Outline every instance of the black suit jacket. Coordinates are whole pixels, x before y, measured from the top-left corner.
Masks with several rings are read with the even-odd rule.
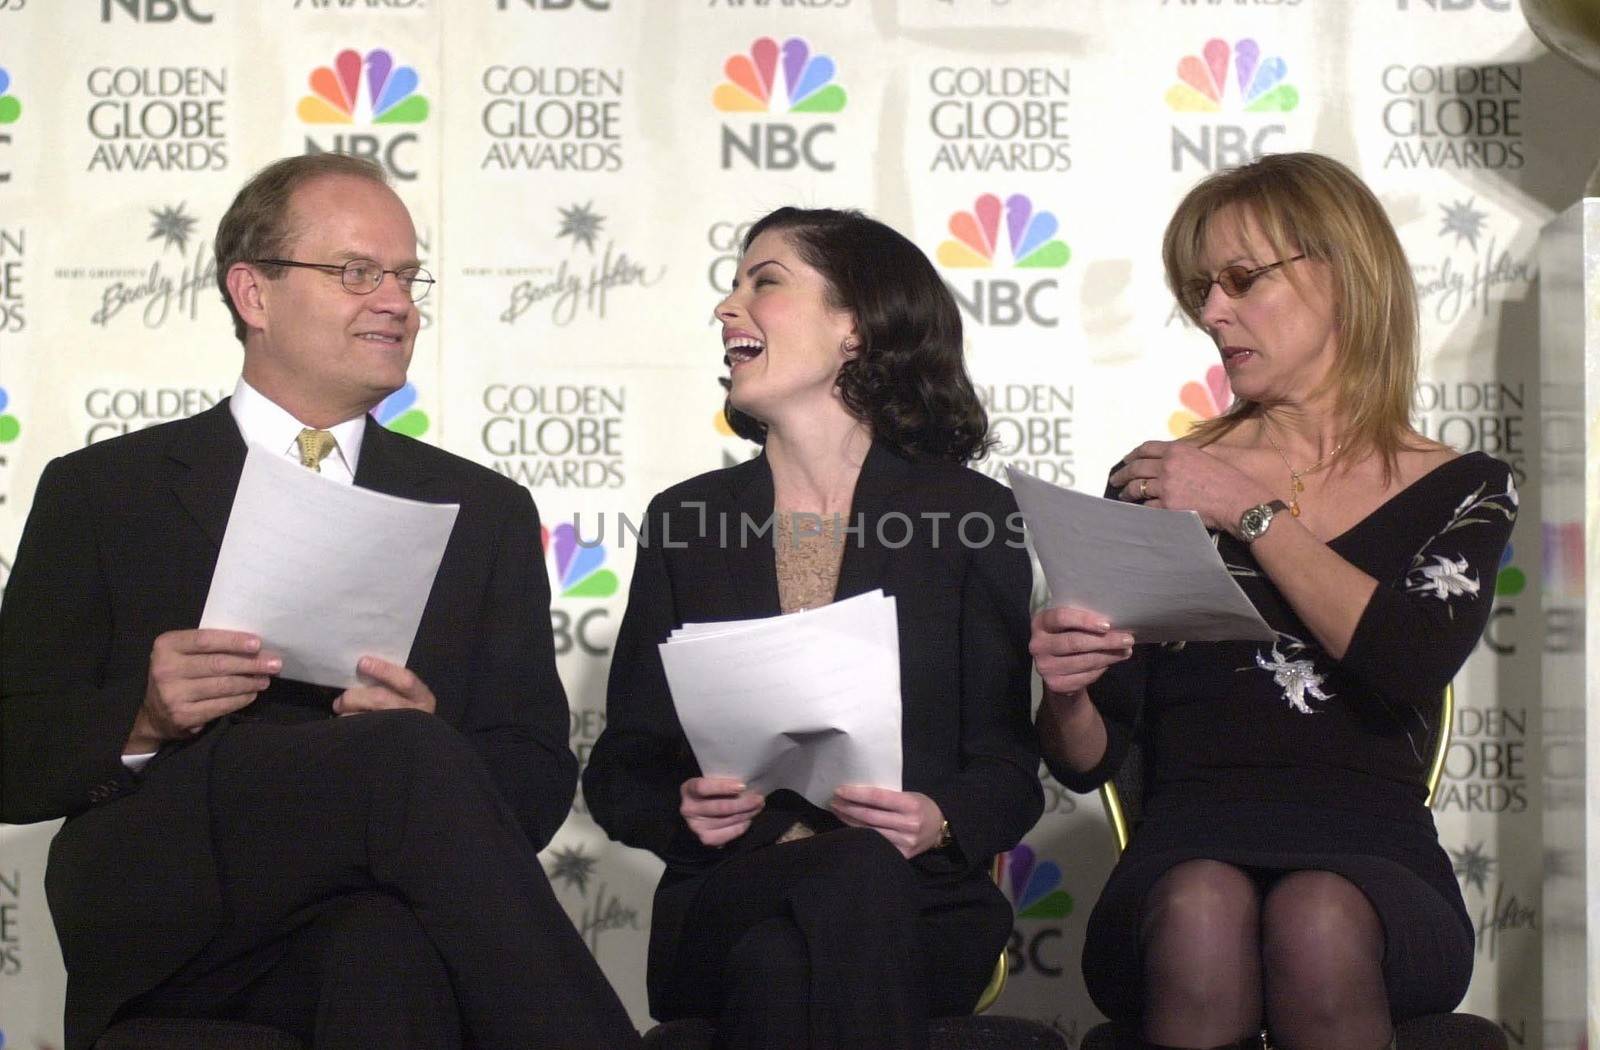
[[[955,847],[923,853],[912,864],[926,880],[953,884],[986,877],[992,856],[1015,845],[1043,812],[1037,748],[1030,718],[1029,600],[1031,573],[1015,503],[1008,489],[974,471],[949,463],[911,463],[880,442],[873,445],[858,477],[849,524],[861,528],[847,539],[836,594],[839,600],[879,588],[897,600],[901,662],[903,789],[930,795],[950,822]],[[669,957],[698,876],[731,854],[770,844],[800,816],[817,828],[837,826],[837,820],[790,792],[774,792],[746,835],[719,850],[702,846],[678,813],[681,783],[701,773],[677,719],[657,646],[684,622],[728,620],[777,615],[780,611],[772,537],[740,532],[746,520],[759,529],[772,515],[775,489],[765,457],[697,477],[659,494],[650,504],[610,673],[606,729],[594,747],[583,777],[586,806],[614,839],[656,853],[667,865],[652,921],[652,1001],[658,997],[657,962]]]
[[[68,817],[51,850],[47,889],[69,975],[67,1022],[69,1047],[92,1038],[120,1005],[170,975],[216,931],[221,906],[211,852],[204,761],[168,762],[165,748],[146,777],[128,772],[119,758],[144,694],[151,645],[157,634],[198,624],[244,460],[245,446],[225,402],[199,415],[91,446],[51,462],[41,478],[0,612],[0,819],[12,823]],[[437,714],[471,741],[536,849],[548,842],[568,812],[576,778],[564,691],[556,674],[537,512],[526,490],[485,468],[385,429],[368,418],[355,483],[391,495],[461,506],[407,663],[437,697]],[[279,680],[237,717],[331,717],[332,690]],[[206,751],[213,732],[178,746]]]

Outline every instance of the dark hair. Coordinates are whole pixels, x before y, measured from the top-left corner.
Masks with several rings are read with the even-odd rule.
[[[226,277],[233,264],[264,258],[282,258],[294,231],[289,228],[289,205],[295,190],[313,180],[331,175],[365,179],[387,187],[387,179],[382,167],[370,160],[337,153],[320,153],[286,157],[269,164],[254,175],[241,189],[220,222],[214,244],[216,278],[223,299],[233,317],[236,337],[243,343],[247,328],[230,296]],[[261,266],[264,276],[277,279],[284,271],[283,267]]]
[[[780,232],[806,263],[818,271],[827,283],[830,304],[853,315],[860,344],[856,355],[841,365],[836,384],[847,410],[871,427],[873,434],[909,458],[967,462],[985,456],[994,442],[987,436],[988,420],[964,365],[961,316],[953,297],[925,255],[912,242],[888,226],[856,211],[783,207],[752,224],[742,244],[745,252],[763,232]],[[766,425],[726,403],[723,410],[731,428],[742,437],[759,443],[765,441]]]

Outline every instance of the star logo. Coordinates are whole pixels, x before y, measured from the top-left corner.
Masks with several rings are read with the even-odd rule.
[[[1474,251],[1478,237],[1481,233],[1488,213],[1476,210],[1473,206],[1475,197],[1465,202],[1458,201],[1451,205],[1440,205],[1444,217],[1437,235],[1444,237],[1454,233],[1456,239],[1454,244],[1459,245],[1464,239]]]
[[[605,218],[594,213],[592,201],[587,204],[558,209],[561,220],[557,238],[571,237],[575,245],[582,244],[593,253],[595,238],[601,231]]]
[[[1486,884],[1496,864],[1495,859],[1487,855],[1484,842],[1466,846],[1463,850],[1450,849],[1455,873],[1465,885],[1473,886],[1481,893],[1486,892]]]
[[[575,886],[581,894],[586,894],[588,880],[594,873],[598,860],[585,854],[580,846],[555,850],[553,854],[554,863],[549,873],[552,882],[558,882],[568,886]]]
[[[163,250],[175,245],[181,253],[186,251],[188,239],[192,234],[197,221],[194,217],[184,214],[185,204],[181,203],[175,207],[167,207],[149,210],[154,219],[151,233],[147,240],[163,240]]]

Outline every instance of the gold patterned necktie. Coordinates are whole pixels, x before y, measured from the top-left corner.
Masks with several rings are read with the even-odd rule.
[[[305,428],[298,435],[296,440],[299,448],[301,465],[307,468],[320,473],[320,463],[332,451],[336,444],[334,436],[329,431]]]

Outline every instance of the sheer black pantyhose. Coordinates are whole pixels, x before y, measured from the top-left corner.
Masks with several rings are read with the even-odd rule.
[[[1297,871],[1264,882],[1235,866],[1210,860],[1189,860],[1173,867],[1155,884],[1145,903],[1140,930],[1144,973],[1143,1037],[1159,1046],[1200,1048],[1228,1045],[1247,1038],[1265,1024],[1276,1050],[1376,1050],[1387,1045],[1392,1033],[1382,971],[1384,940],[1380,921],[1366,897],[1348,880],[1324,871]]]

